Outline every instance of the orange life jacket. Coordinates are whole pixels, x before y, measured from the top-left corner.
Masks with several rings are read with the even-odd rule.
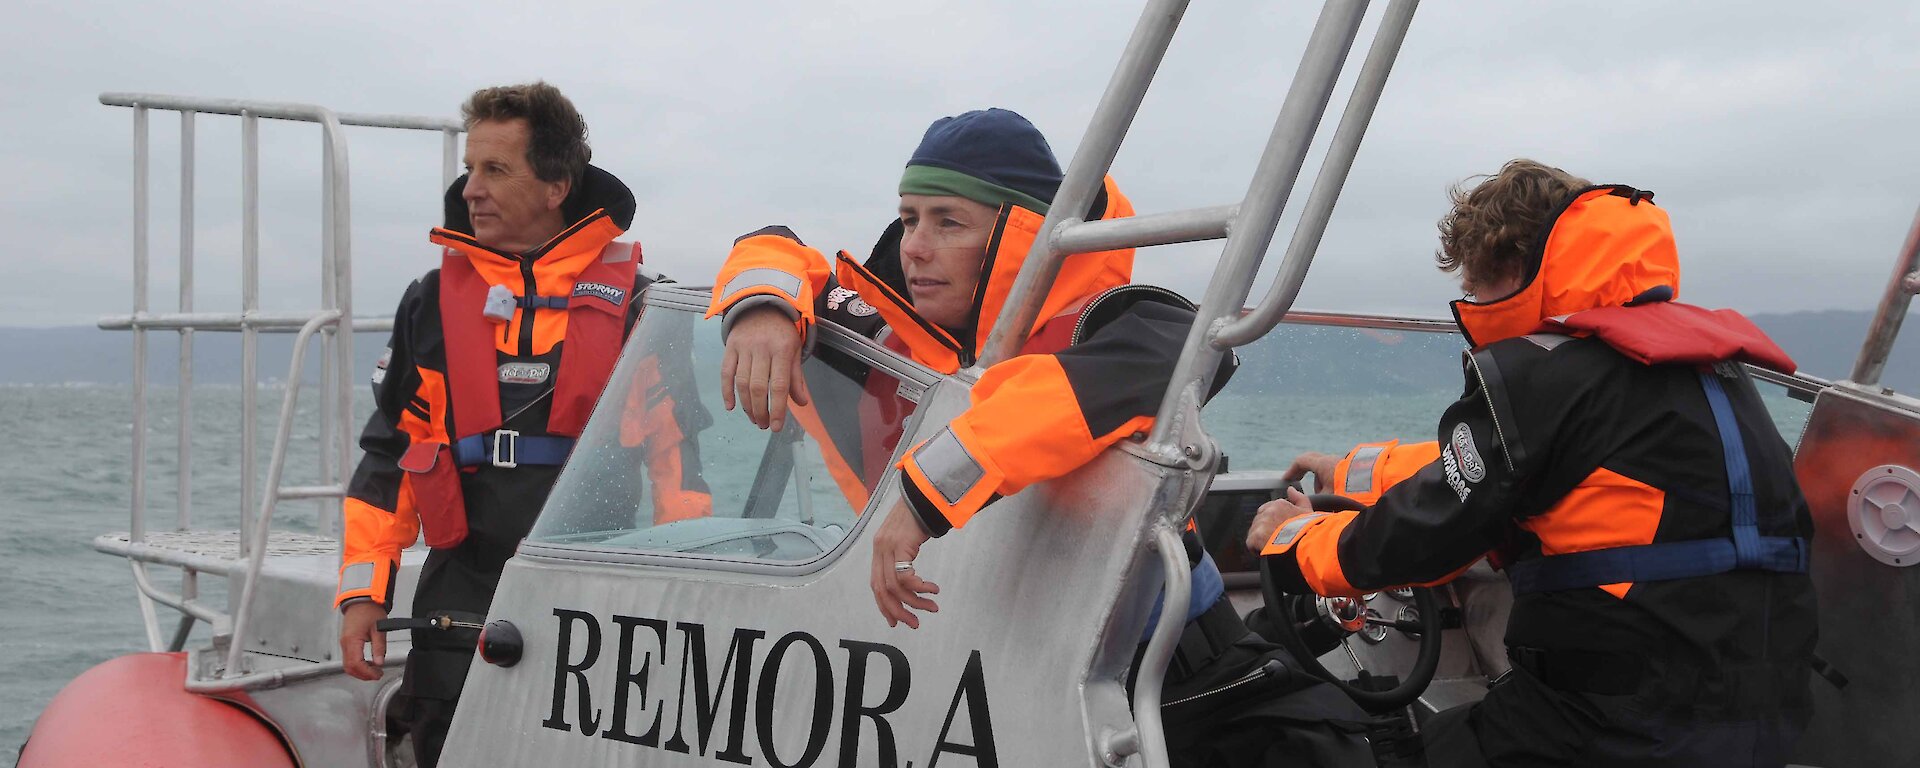
[[[562,304],[569,315],[560,365],[555,374],[553,402],[546,431],[551,435],[578,437],[619,356],[627,309],[641,256],[640,244],[615,241],[603,248],[601,258],[579,272],[569,298],[545,300]],[[453,426],[448,433],[455,440],[492,431],[502,424],[498,382],[498,362],[493,339],[499,329],[482,312],[489,286],[464,253],[450,246],[443,254],[440,284],[440,311],[445,340]],[[543,297],[520,297],[522,312]],[[537,303],[538,308],[558,309],[563,307]]]

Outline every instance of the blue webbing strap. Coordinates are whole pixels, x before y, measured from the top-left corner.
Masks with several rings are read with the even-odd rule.
[[[1649,582],[1717,575],[1738,569],[1735,543],[1730,539],[1707,539],[1621,547],[1550,556],[1509,565],[1507,572],[1516,594],[1569,590],[1606,584]],[[1789,537],[1757,537],[1756,545],[1762,564],[1750,569],[1785,572],[1805,572],[1806,540]]]
[[[526,435],[515,437],[501,437],[498,431],[459,439],[451,447],[457,465],[462,466],[493,465],[497,446],[501,459],[520,465],[558,466],[564,464],[576,441],[572,438],[536,435]],[[506,445],[496,446],[495,441],[506,440]]]
[[[1717,375],[1703,370],[1699,375],[1711,409],[1722,444],[1731,504],[1732,532],[1737,568],[1748,569],[1762,568],[1764,559],[1759,547],[1760,536],[1750,470],[1742,435],[1733,413],[1731,404]]]
[[[1728,478],[1732,535],[1729,539],[1697,540],[1611,548],[1544,557],[1515,563],[1507,569],[1516,594],[1564,590],[1618,583],[1658,581],[1714,575],[1735,570],[1756,570],[1801,573],[1808,569],[1807,541],[1799,538],[1761,536],[1748,456],[1728,397],[1714,372],[1701,372],[1700,379],[1719,431]]]
[[[570,304],[570,298],[564,297],[516,296],[518,305],[523,308],[534,309],[567,309]]]

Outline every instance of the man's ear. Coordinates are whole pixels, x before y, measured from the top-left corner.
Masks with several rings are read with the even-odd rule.
[[[555,182],[547,182],[548,188],[546,206],[549,210],[559,210],[571,192],[572,179],[563,179]]]

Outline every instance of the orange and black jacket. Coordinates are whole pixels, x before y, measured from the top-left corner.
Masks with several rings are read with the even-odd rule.
[[[551,241],[522,255],[500,252],[476,242],[463,198],[464,175],[446,192],[446,225],[431,231],[430,240],[443,248],[442,266],[414,282],[401,298],[388,347],[372,375],[376,409],[360,436],[364,455],[353,476],[344,505],[343,559],[336,604],[369,599],[391,610],[400,553],[420,535],[445,558],[431,560],[419,592],[446,591],[446,608],[483,612],[501,567],[533,524],[639,313],[640,292],[658,276],[638,267],[638,245],[613,242],[631,225],[635,198],[617,178],[591,165],[562,208],[574,223]],[[648,450],[647,464],[657,499],[679,517],[704,515],[710,505],[692,436],[711,422],[695,397],[684,397],[622,439]],[[505,286],[518,303],[507,322],[489,321],[480,308],[489,286]],[[670,388],[652,385],[643,392],[658,393]]]
[[[1332,477],[1328,479],[1328,491],[1370,505],[1375,504],[1385,490],[1417,473],[1421,468],[1439,459],[1439,444],[1434,441],[1403,443],[1397,439],[1383,442],[1358,444],[1336,464]]]
[[[1535,245],[1525,287],[1493,303],[1456,303],[1456,315],[1473,348],[1465,358],[1466,391],[1441,418],[1433,459],[1395,485],[1392,470],[1361,483],[1350,459],[1341,487],[1383,491],[1366,511],[1301,516],[1282,525],[1264,551],[1283,590],[1351,596],[1390,587],[1441,581],[1489,553],[1506,568],[1517,592],[1506,637],[1508,647],[1631,655],[1643,659],[1659,700],[1771,711],[1805,706],[1808,665],[1816,634],[1814,599],[1805,559],[1812,521],[1792,470],[1792,455],[1737,360],[1790,371],[1793,363],[1742,316],[1674,303],[1679,265],[1666,215],[1639,190],[1611,185],[1584,190],[1559,213]],[[1673,563],[1672,553],[1700,555],[1701,563]]]
[[[1066,259],[1019,356],[987,369],[971,392],[971,406],[936,435],[913,447],[899,463],[906,498],[925,529],[936,537],[964,525],[993,500],[1076,469],[1119,440],[1149,428],[1193,319],[1192,306],[1173,293],[1145,286],[1116,292],[1130,280],[1133,249],[1074,255]],[[833,265],[784,227],[771,227],[739,238],[716,281],[709,316],[725,313],[745,300],[782,307],[794,318],[804,339],[823,317],[884,342],[934,370],[950,374],[975,363],[1044,219],[1040,213],[1005,203],[990,235],[966,328],[944,329],[919,316],[908,299],[898,248],[904,229],[898,221],[890,225],[864,264],[841,251]],[[1089,212],[1088,220],[1132,216],[1132,207],[1109,177]],[[858,472],[868,491],[879,478],[869,469]],[[847,467],[866,467],[865,457],[845,457]]]

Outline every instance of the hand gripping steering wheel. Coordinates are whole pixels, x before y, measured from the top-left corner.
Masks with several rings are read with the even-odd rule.
[[[1378,691],[1361,688],[1330,673],[1320,662],[1302,639],[1302,624],[1298,622],[1272,577],[1270,557],[1261,557],[1261,582],[1266,612],[1278,637],[1274,638],[1293,655],[1308,674],[1336,686],[1364,709],[1378,713],[1400,708],[1412,703],[1430,684],[1436,671],[1440,655],[1442,624],[1436,596],[1430,588],[1416,587],[1411,590],[1418,617],[1419,649],[1415,664],[1404,679],[1391,689]],[[1363,510],[1366,506],[1351,498],[1332,494],[1311,494],[1308,499],[1313,510],[1329,512]],[[1361,620],[1343,628],[1350,633],[1364,626],[1364,606]]]

